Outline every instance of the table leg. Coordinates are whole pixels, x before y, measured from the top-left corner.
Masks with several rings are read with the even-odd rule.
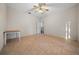
[[[7,35],[6,37],[7,33],[5,32],[4,32],[4,45],[6,45],[6,40],[7,38],[6,39]]]
[[[21,36],[20,32],[18,32],[19,40],[19,42],[21,37],[20,34]]]

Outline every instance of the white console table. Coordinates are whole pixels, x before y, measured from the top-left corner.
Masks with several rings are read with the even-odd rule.
[[[15,33],[17,35],[18,33],[18,40],[20,40],[20,35],[21,37],[20,32],[19,30],[6,30],[3,35],[4,35],[4,45],[6,45],[7,35],[7,34],[11,32],[11,33]]]

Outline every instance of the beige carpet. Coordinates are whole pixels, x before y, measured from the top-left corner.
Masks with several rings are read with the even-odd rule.
[[[2,54],[18,54],[33,55],[60,55],[67,54],[65,55],[75,54],[79,54],[79,42],[68,40],[67,40],[53,36],[41,35],[32,35],[34,36],[29,36],[21,38],[21,41],[19,41],[16,39],[9,40],[7,44],[2,50]]]

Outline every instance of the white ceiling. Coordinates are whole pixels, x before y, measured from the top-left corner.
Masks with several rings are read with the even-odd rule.
[[[53,12],[51,11],[54,10],[61,10],[69,8],[74,6],[78,4],[79,3],[47,3],[47,5],[49,8],[49,13]],[[8,8],[12,8],[20,11],[25,11],[23,12],[30,10],[33,6],[34,4],[38,4],[36,3],[9,3],[7,4]],[[40,15],[42,14],[35,13],[37,14],[33,13],[33,15],[40,18],[41,17],[45,15],[47,14]]]
[[[74,5],[78,3],[47,3],[48,6],[51,6],[55,7],[53,6],[58,7],[65,7],[63,6],[67,7],[69,6],[69,7]]]
[[[47,3],[47,6],[52,7],[62,8],[66,8],[71,7],[79,3]],[[17,5],[19,7],[24,7],[25,9],[29,9],[33,7],[34,4],[38,4],[36,3],[9,3],[7,4],[8,6]]]

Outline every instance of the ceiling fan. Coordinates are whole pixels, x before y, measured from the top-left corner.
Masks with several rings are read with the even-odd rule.
[[[42,14],[46,12],[47,11],[49,11],[48,7],[46,3],[39,3],[35,5],[33,5],[32,9],[29,10],[28,14],[31,14],[32,11],[34,11]]]

